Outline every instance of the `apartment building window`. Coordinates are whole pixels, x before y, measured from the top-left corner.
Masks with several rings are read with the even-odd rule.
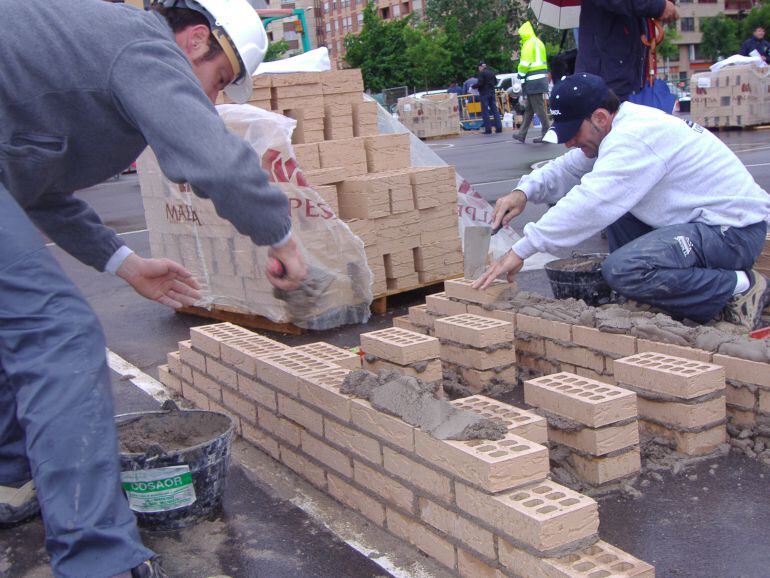
[[[337,2],[336,0],[332,0],[332,10],[336,10],[337,8]]]
[[[390,17],[390,11],[389,7],[385,7],[380,10],[380,14],[382,19],[389,19]]]
[[[358,13],[360,14],[357,14],[357,20],[359,25],[361,25],[363,24],[364,16],[362,13]]]
[[[400,16],[400,5],[396,4],[392,6],[392,13],[393,17],[396,17]]]
[[[402,14],[406,14],[410,13],[411,10],[410,9],[409,2],[404,2],[403,1],[401,10]]]
[[[324,12],[329,12],[330,5],[329,2],[325,2],[323,5],[323,8]]]
[[[694,17],[685,17],[680,19],[680,26],[682,32],[695,32],[695,21]]]
[[[331,23],[329,22],[327,22],[325,26],[325,31],[328,33],[332,32],[331,31]]]

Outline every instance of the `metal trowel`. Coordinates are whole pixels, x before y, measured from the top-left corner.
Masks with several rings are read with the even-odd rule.
[[[493,228],[486,226],[469,226],[465,228],[464,233],[463,245],[464,251],[464,275],[466,279],[477,279],[482,275],[486,268],[491,238],[501,230],[502,225],[498,225],[497,227]]]

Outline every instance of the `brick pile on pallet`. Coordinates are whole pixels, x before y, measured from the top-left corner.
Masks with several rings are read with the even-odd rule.
[[[328,206],[318,210],[330,210],[349,225],[352,231],[363,240],[368,261],[374,275],[373,295],[378,296],[399,292],[463,274],[462,253],[457,224],[455,171],[453,166],[411,167],[410,134],[379,134],[377,126],[377,103],[363,100],[363,81],[359,68],[335,71],[261,75],[254,77],[254,92],[249,104],[288,116],[298,121],[292,139],[297,162],[306,180],[319,194]]]
[[[561,373],[524,381],[525,400],[527,404],[545,411],[548,416],[548,437],[554,446],[560,446],[567,450],[566,460],[579,480],[595,488],[637,476],[641,468],[636,396],[633,392],[601,382],[569,373]]]
[[[709,454],[726,441],[725,369],[721,366],[658,353],[646,352],[614,361],[615,380],[624,387],[631,389],[639,395],[638,406],[642,431],[648,437],[656,437],[668,439],[674,444],[677,452],[688,455],[700,455]]]
[[[258,335],[244,335],[244,330],[224,323],[192,329],[190,342],[180,342],[180,352],[168,355],[168,365],[158,369],[162,382],[202,408],[221,411],[233,417],[239,435],[376,525],[411,544],[445,566],[451,574],[465,577],[496,576],[571,577],[589,569],[597,575],[653,577],[653,567],[598,539],[598,505],[593,499],[548,480],[548,450],[543,446],[545,427],[538,417],[479,395],[462,402],[467,409],[506,420],[510,431],[499,441],[441,441],[390,415],[375,410],[368,402],[342,394],[339,388],[350,369],[329,360],[335,350],[323,347],[323,359],[314,355],[306,345],[304,352],[289,348]],[[340,349],[337,353],[345,361],[349,352]],[[424,348],[425,341],[416,340],[413,347]],[[412,358],[403,350],[403,361]]]
[[[761,68],[750,65],[724,67],[718,70],[694,74],[691,78],[690,86],[691,98],[691,118],[696,122],[707,127],[743,127],[770,123],[770,75],[766,68]]]
[[[527,315],[510,308],[510,303],[504,303],[508,285],[497,281],[485,292],[467,292],[469,280],[459,279],[445,282],[443,292],[426,298],[426,308],[402,318],[394,318],[394,325],[434,335],[435,320],[463,311],[511,321],[514,327],[514,344],[519,372],[519,382],[556,373],[567,372],[617,386],[614,365],[617,360],[640,353],[651,352],[724,367],[726,380],[725,398],[730,444],[746,453],[770,463],[770,363],[751,360],[695,348],[622,334],[604,332],[595,328]],[[683,433],[680,426],[669,428],[668,436],[675,446],[677,433]],[[702,411],[696,404],[687,404],[689,413]],[[686,444],[680,444],[680,449],[686,449]]]
[[[397,104],[397,111],[399,119],[407,128],[419,138],[427,138],[456,135],[460,134],[460,120],[457,94],[447,93],[433,95],[415,96],[410,96],[399,98]]]

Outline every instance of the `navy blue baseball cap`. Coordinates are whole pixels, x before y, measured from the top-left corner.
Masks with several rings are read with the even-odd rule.
[[[584,120],[590,117],[606,98],[610,90],[601,77],[587,73],[578,73],[563,78],[551,95],[550,104],[550,111],[553,118],[552,126],[543,138],[543,142],[554,143],[565,143],[574,137]]]

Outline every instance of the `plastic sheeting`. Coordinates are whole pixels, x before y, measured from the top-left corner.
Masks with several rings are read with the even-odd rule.
[[[153,256],[164,256],[180,262],[191,271],[202,286],[204,296],[197,306],[263,316],[277,323],[289,322],[308,329],[325,330],[346,324],[366,322],[370,316],[372,273],[368,265],[362,242],[307,183],[296,162],[290,140],[297,121],[248,105],[220,105],[218,110],[229,129],[250,143],[261,159],[262,167],[289,198],[294,236],[310,268],[333,277],[330,286],[308,307],[292,308],[283,300],[277,299],[264,271],[268,262],[267,248],[254,245],[250,238],[239,234],[231,224],[217,216],[212,201],[195,196],[188,186],[173,183],[163,176],[153,152],[149,149],[137,160],[138,171]]]

